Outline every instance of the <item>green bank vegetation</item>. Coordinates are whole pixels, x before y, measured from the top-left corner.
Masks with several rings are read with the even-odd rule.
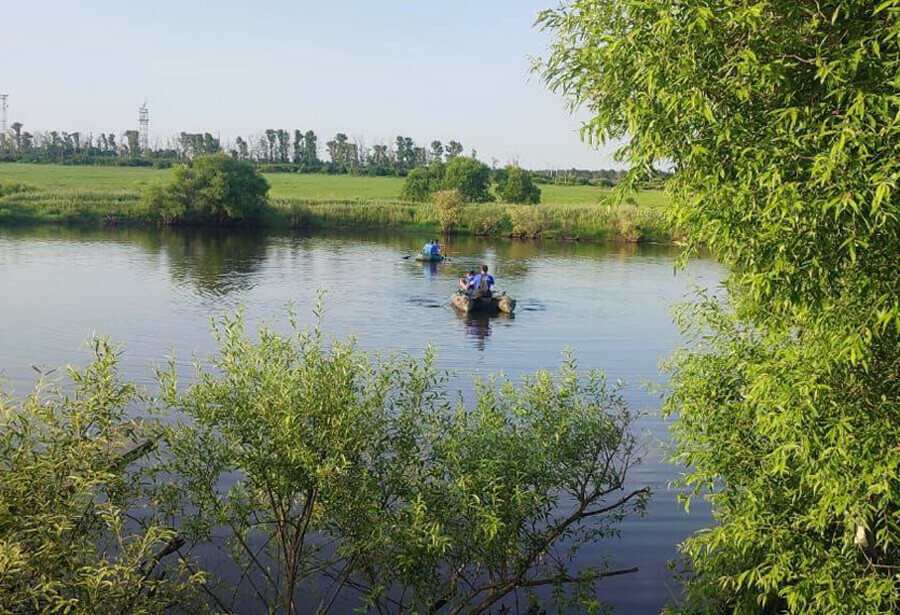
[[[632,165],[631,180],[660,160],[670,160],[678,171],[670,181],[671,213],[692,247],[703,243],[729,270],[727,299],[701,298],[682,312],[682,322],[694,343],[670,360],[671,388],[664,410],[673,420],[677,461],[689,468],[682,484],[685,499],[707,494],[717,523],[684,542],[687,596],[673,611],[705,613],[896,613],[900,604],[900,282],[900,158],[900,91],[896,82],[900,63],[900,2],[829,1],[816,3],[631,0],[568,0],[539,18],[555,39],[550,57],[538,68],[551,86],[593,114],[585,129],[593,141],[631,137],[620,155]]]
[[[47,222],[93,224],[159,224],[166,216],[153,186],[169,183],[176,170],[12,164],[0,164],[0,222]],[[661,211],[666,195],[659,191],[640,191],[616,205],[609,190],[592,186],[541,185],[543,204],[525,206],[492,202],[462,204],[453,228],[456,233],[477,235],[637,241],[669,241],[675,237]],[[255,223],[282,228],[373,228],[406,231],[437,232],[442,228],[439,209],[432,202],[416,203],[397,200],[404,180],[395,178],[310,174],[263,174],[270,186],[268,202]],[[148,191],[153,198],[142,198]]]
[[[478,382],[470,409],[444,388],[446,376],[435,369],[432,352],[418,359],[402,355],[374,360],[348,341],[328,340],[318,328],[283,335],[264,327],[250,336],[239,316],[220,320],[214,329],[220,348],[185,389],[178,384],[173,363],[158,372],[159,394],[151,398],[117,375],[117,353],[106,342],[94,341],[95,361],[62,388],[44,379],[34,394],[20,403],[0,396],[0,608],[5,612],[163,613],[209,609],[214,612],[325,613],[355,605],[379,612],[491,613],[514,593],[528,603],[530,588],[556,588],[559,602],[586,613],[598,611],[598,581],[635,570],[608,566],[572,568],[580,547],[615,536],[622,517],[643,510],[649,491],[626,488],[627,472],[639,459],[630,427],[634,418],[617,391],[597,372],[582,374],[569,359],[554,373],[543,371],[527,376],[517,385],[498,377]],[[124,434],[154,444],[139,461],[118,455]],[[161,420],[126,423],[137,407]],[[213,548],[214,562],[203,558]]]

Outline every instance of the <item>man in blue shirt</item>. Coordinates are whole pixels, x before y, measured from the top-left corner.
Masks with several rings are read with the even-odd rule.
[[[422,252],[422,254],[426,255],[430,255],[433,254],[433,243],[430,239],[423,247]]]
[[[487,265],[481,265],[481,273],[475,276],[471,281],[469,287],[472,292],[474,298],[483,297],[491,297],[493,284],[494,286],[494,278],[489,274]]]

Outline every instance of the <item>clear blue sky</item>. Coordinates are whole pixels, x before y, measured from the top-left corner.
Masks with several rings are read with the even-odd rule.
[[[539,10],[553,5],[556,0],[423,0],[241,1],[149,0],[141,3],[125,0],[12,0],[3,7],[4,26],[0,44],[0,92],[10,94],[10,121],[21,121],[25,128],[117,132],[137,127],[137,108],[146,97],[150,108],[152,142],[184,131],[208,131],[226,138],[257,133],[267,128],[314,129],[323,142],[339,131],[371,144],[391,141],[399,133],[421,142],[457,139],[488,163],[493,157],[503,163],[515,158],[527,167],[613,167],[608,152],[591,151],[577,136],[582,115],[569,115],[560,99],[529,73],[529,56],[542,55],[548,38],[531,26]]]

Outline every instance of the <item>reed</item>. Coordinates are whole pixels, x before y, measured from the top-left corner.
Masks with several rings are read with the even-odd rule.
[[[609,202],[524,205],[513,205],[501,203],[468,204],[461,207],[454,233],[464,235],[592,240],[643,241],[668,242],[678,238],[664,217],[663,208],[631,202],[618,205]],[[259,224],[273,228],[318,229],[341,228],[368,229],[392,229],[397,231],[439,233],[441,229],[440,217],[435,205],[378,199],[300,199],[272,198]],[[0,224],[48,222],[91,225],[108,224],[159,224],[159,217],[142,202],[139,190],[44,190],[23,186],[0,197]]]

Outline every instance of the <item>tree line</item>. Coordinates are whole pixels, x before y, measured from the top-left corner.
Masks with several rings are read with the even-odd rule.
[[[7,134],[0,134],[0,161],[81,165],[148,166],[167,168],[178,162],[193,159],[198,156],[224,152],[239,160],[252,162],[265,172],[288,172],[371,175],[376,176],[406,176],[413,170],[446,163],[464,155],[464,145],[458,140],[432,140],[427,145],[418,143],[408,136],[399,135],[391,142],[368,145],[361,139],[352,139],[341,131],[322,144],[318,134],[312,130],[267,129],[255,135],[237,137],[232,141],[224,141],[208,132],[182,132],[160,144],[141,149],[138,130],[129,130],[119,134],[108,133],[26,130],[22,122],[13,122]],[[614,169],[586,170],[573,168],[566,170],[540,170],[533,173],[534,182],[549,184],[614,186],[623,176],[623,171]],[[492,169],[502,169],[496,160],[492,160]],[[471,150],[468,157],[477,159],[477,152]]]
[[[368,145],[361,139],[351,139],[344,133],[337,133],[323,144],[313,130],[268,129],[256,135],[236,137],[233,142],[225,142],[209,133],[181,132],[163,144],[141,149],[138,130],[128,130],[121,134],[56,131],[27,131],[21,122],[14,122],[7,134],[0,135],[0,160],[7,162],[126,165],[131,166],[169,166],[174,162],[224,151],[239,160],[253,162],[265,171],[314,172],[405,176],[410,170],[439,162],[447,162],[463,154],[463,145],[457,140],[447,141],[433,140],[427,146],[416,143],[411,137],[398,135],[392,143]]]

